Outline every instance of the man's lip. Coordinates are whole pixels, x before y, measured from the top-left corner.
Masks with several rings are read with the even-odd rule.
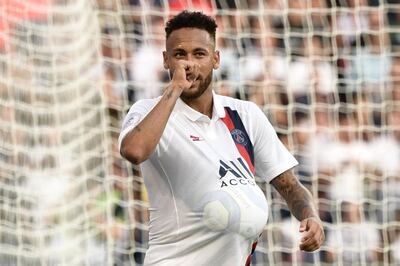
[[[192,85],[189,87],[191,88],[197,85],[196,83],[201,80],[198,78],[197,79],[193,81]]]

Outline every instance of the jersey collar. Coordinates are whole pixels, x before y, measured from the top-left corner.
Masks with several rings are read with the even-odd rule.
[[[179,98],[178,99],[176,104],[176,108],[192,121],[210,121],[210,119],[205,115],[193,109],[184,102]],[[212,90],[213,98],[213,115],[212,120],[217,120],[217,119],[225,117],[225,110],[220,101],[219,96],[213,91]]]

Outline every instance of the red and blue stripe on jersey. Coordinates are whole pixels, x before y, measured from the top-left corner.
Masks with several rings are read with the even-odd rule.
[[[245,266],[249,266],[251,265],[252,255],[254,254],[258,241],[256,241],[252,243],[251,252],[248,256],[246,261]]]
[[[249,167],[252,174],[254,175],[254,149],[251,141],[241,119],[237,111],[232,109],[228,107],[225,107],[225,117],[221,119],[227,127],[230,132],[232,137],[239,152],[243,158],[247,163],[248,167]],[[231,133],[236,129],[243,133],[243,137],[246,139],[241,142],[243,143],[238,143],[238,141],[234,139],[234,134]],[[257,241],[252,243],[251,252],[247,258],[245,266],[249,266],[251,263],[251,257],[255,250],[257,245]]]
[[[247,163],[248,167],[249,167],[252,174],[254,175],[254,149],[250,139],[245,128],[241,119],[237,111],[233,110],[229,107],[224,107],[225,111],[225,117],[221,119],[227,127],[230,132],[232,137],[239,152],[243,158]],[[241,132],[242,136],[239,137],[245,137],[241,143],[234,139],[234,135],[233,132]]]

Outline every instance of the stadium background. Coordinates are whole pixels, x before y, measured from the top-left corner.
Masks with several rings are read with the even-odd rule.
[[[221,53],[221,67],[215,74],[215,92],[252,101],[265,111],[281,139],[301,163],[295,170],[302,183],[308,187],[317,200],[327,239],[319,252],[308,254],[297,251],[298,225],[290,215],[284,202],[270,186],[258,180],[270,204],[270,217],[253,258],[253,265],[400,265],[400,4],[395,0],[236,0],[25,0],[0,0],[0,265],[141,265],[147,243],[147,198],[139,172],[120,158],[117,148],[117,139],[122,119],[132,103],[141,98],[157,96],[168,81],[168,74],[163,70],[161,52],[164,48],[163,23],[172,15],[185,8],[202,11],[215,17],[218,23],[217,45]]]

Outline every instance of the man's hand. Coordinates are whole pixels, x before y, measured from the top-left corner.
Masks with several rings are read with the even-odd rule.
[[[301,222],[299,231],[303,234],[299,244],[300,250],[311,252],[316,250],[320,247],[323,242],[325,238],[323,227],[321,222],[318,218],[314,217],[310,217],[303,220]]]
[[[178,88],[181,90],[189,89],[199,76],[199,65],[196,63],[185,60],[180,60],[177,65],[172,74],[172,77],[171,84],[174,88]]]

